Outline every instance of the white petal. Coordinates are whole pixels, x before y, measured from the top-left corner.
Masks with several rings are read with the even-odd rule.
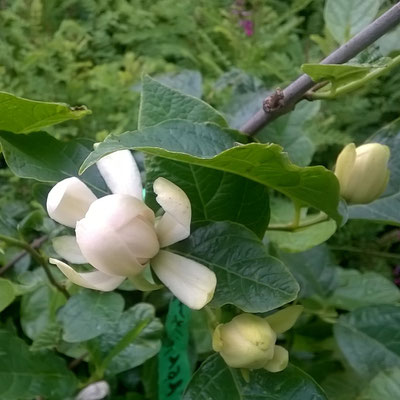
[[[274,353],[273,358],[269,361],[268,362],[264,368],[270,372],[274,373],[279,372],[283,370],[287,367],[289,359],[289,354],[287,350],[281,346],[275,344],[274,349]]]
[[[164,178],[160,177],[155,180],[153,186],[154,191],[157,195],[156,200],[164,210],[165,214],[156,222],[156,229],[161,248],[167,246],[187,238],[190,234],[191,210],[191,204],[185,192],[173,183]]]
[[[78,264],[83,264],[88,262],[84,257],[77,243],[75,236],[70,236],[66,235],[57,237],[52,240],[52,244],[54,249],[62,258],[71,263]]]
[[[56,265],[60,270],[69,280],[78,285],[86,288],[103,291],[111,291],[117,288],[122,282],[126,278],[117,276],[112,276],[99,271],[96,271],[84,273],[78,273],[71,267],[65,263],[61,261],[56,259],[50,258],[49,261],[52,264]]]
[[[83,218],[88,210],[90,205],[96,200],[96,196],[93,193],[82,181],[75,177],[71,177],[63,180],[56,184],[50,191],[47,198],[47,210],[50,217],[54,220],[69,227],[75,227],[77,221]]]
[[[182,303],[193,309],[200,309],[210,302],[214,294],[217,280],[214,272],[205,266],[194,261],[176,254],[162,250],[161,249],[157,256],[151,260],[151,266],[158,277]]]
[[[76,230],[77,242],[85,258],[97,269],[105,273],[127,277],[136,275],[143,271],[145,263],[159,252],[158,239],[152,222],[148,219],[155,214],[141,201],[131,195],[113,194],[102,198],[93,203],[85,217],[77,223]],[[150,216],[146,217],[148,212]]]
[[[96,164],[103,178],[113,194],[125,194],[130,195],[142,200],[142,186],[140,172],[134,159],[130,151],[128,150],[121,150],[110,154],[100,159]]]

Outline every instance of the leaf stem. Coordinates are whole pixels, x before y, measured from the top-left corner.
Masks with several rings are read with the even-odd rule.
[[[24,250],[31,255],[32,259],[36,261],[36,263],[43,267],[45,271],[47,277],[52,285],[64,295],[68,299],[70,296],[68,292],[65,287],[59,284],[56,280],[52,274],[46,258],[44,257],[28,243],[21,240],[4,235],[0,234],[0,240],[6,243],[11,246],[18,247]]]
[[[298,220],[296,225],[294,222],[293,222],[286,224],[270,224],[267,229],[267,230],[288,231],[295,231],[302,228],[307,227],[329,220],[329,218],[325,213],[321,212],[316,217],[308,219],[302,223],[301,223],[300,219]]]

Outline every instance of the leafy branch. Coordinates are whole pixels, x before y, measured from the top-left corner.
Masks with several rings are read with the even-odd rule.
[[[278,89],[264,100],[262,109],[252,116],[240,129],[246,135],[251,136],[255,134],[261,129],[278,117],[292,111],[295,106],[316,83],[306,74],[303,74],[283,90]],[[350,60],[394,27],[400,23],[400,2],[399,2],[378,18],[347,42],[341,46],[321,61],[321,64],[342,64]]]

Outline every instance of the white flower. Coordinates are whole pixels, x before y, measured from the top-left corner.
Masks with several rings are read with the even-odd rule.
[[[96,269],[92,272],[79,273],[62,261],[51,258],[50,263],[55,264],[73,283],[87,288],[105,291],[115,290],[127,276],[136,283],[138,288],[146,288],[151,285],[144,277],[145,268],[150,264],[154,272],[179,300],[192,309],[200,309],[212,299],[216,284],[216,275],[205,266],[182,256],[160,249],[187,238],[190,234],[191,208],[189,198],[178,186],[163,178],[156,179],[153,186],[157,201],[164,210],[164,214],[156,219],[153,212],[143,201],[140,173],[129,150],[122,150],[108,155],[97,162],[98,169],[113,194],[98,199],[86,185],[76,177],[68,178],[56,184],[49,193],[47,200],[47,209],[50,217],[61,224],[75,228],[76,236],[61,236],[53,240],[53,248],[63,259],[74,264],[89,263]]]

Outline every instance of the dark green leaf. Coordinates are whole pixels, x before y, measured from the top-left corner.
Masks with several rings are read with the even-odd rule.
[[[400,368],[396,368],[385,371],[381,371],[375,376],[357,399],[358,400],[392,400],[400,398]]]
[[[146,202],[156,211],[159,207],[152,188],[154,180],[161,176],[177,184],[189,197],[192,209],[192,222],[208,220],[215,221],[231,221],[243,224],[262,237],[268,225],[269,219],[269,205],[268,190],[265,186],[237,175],[212,169],[156,157],[148,157],[146,172]]]
[[[61,142],[44,132],[37,132],[26,135],[19,135],[8,132],[0,131],[0,141],[6,161],[11,170],[19,177],[29,178],[44,182],[49,182],[53,183],[72,176],[78,176],[78,168],[89,153],[92,142],[86,140],[72,141],[67,143]],[[80,177],[95,193],[102,194],[108,194],[108,190],[97,169],[98,168],[92,168]]]
[[[276,258],[269,256],[264,246],[254,233],[240,225],[226,222],[219,222],[201,226],[194,230],[189,238],[175,245],[171,251],[204,264],[214,271],[217,277],[217,287],[211,304],[217,307],[227,304],[233,304],[247,312],[264,312],[274,309],[295,299],[298,292],[298,285],[284,264]]]
[[[76,120],[92,113],[85,106],[75,107],[71,107],[66,104],[60,103],[43,102],[30,100],[18,97],[8,93],[0,92],[0,130],[8,131],[16,133],[28,133],[42,128],[46,126],[57,124],[69,120]]]
[[[240,375],[240,371],[228,367],[219,355],[215,354],[207,359],[196,372],[188,386],[182,400],[223,400],[227,399],[234,400],[252,400],[256,399],[269,400],[326,400],[327,398],[322,390],[312,378],[302,371],[294,366],[290,365],[283,371],[278,373],[270,373],[261,369],[250,372],[250,378],[247,384]]]
[[[83,171],[103,156],[117,150],[128,148],[139,150],[173,160],[215,169],[236,174],[270,187],[281,192],[302,204],[311,206],[323,211],[340,223],[341,217],[338,213],[339,193],[339,184],[333,173],[321,166],[300,168],[290,162],[280,146],[255,143],[244,145],[237,145],[238,136],[231,131],[224,130],[212,124],[200,124],[179,120],[170,120],[159,125],[134,132],[128,132],[119,136],[110,136],[102,143],[96,149],[85,161],[81,169]]]
[[[14,334],[6,331],[0,331],[0,396],[2,400],[20,400],[24,399],[31,400],[37,396],[41,396],[50,400],[57,400],[64,399],[73,394],[77,386],[77,382],[75,377],[72,372],[68,370],[63,360],[52,353],[36,353],[29,351],[28,345]]]
[[[61,324],[63,328],[63,339],[68,342],[79,342],[88,340],[96,337],[105,332],[109,331],[118,321],[121,316],[124,306],[124,299],[119,293],[108,293],[89,290],[82,290],[82,291],[68,299],[67,303],[58,313],[57,319]]]
[[[335,337],[338,345],[344,357],[353,369],[357,375],[365,379],[370,379],[382,370],[394,367],[400,367],[400,307],[389,305],[378,305],[357,309],[340,317],[334,328]]]
[[[222,126],[227,126],[226,122],[220,113],[201,100],[184,94],[160,83],[145,75],[142,82],[142,87],[141,104],[139,116],[139,127],[143,128],[155,125],[164,121],[177,118],[187,120],[194,122],[213,122]]]
[[[107,362],[107,370],[109,374],[115,374],[135,367],[142,364],[148,359],[157,354],[161,346],[161,340],[162,326],[158,318],[155,318],[155,312],[154,307],[149,304],[142,303],[138,303],[123,313],[118,322],[105,333],[89,342],[88,347],[96,366],[101,367],[104,361],[115,348],[122,349],[118,353]],[[133,341],[129,341],[129,334],[142,323],[146,323],[144,327],[140,332],[138,337]]]

